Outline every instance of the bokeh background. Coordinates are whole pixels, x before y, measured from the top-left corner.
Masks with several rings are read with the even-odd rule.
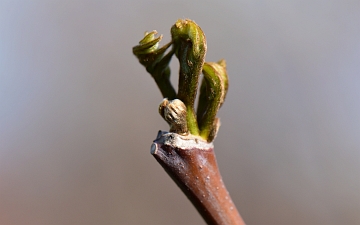
[[[4,1],[0,1],[0,225],[80,225],[157,224],[177,225],[205,224],[190,203],[149,153],[151,144],[159,129],[168,130],[167,125],[158,114],[157,107],[162,98],[153,80],[132,54],[132,48],[143,36],[143,32],[155,29],[164,36],[162,45],[170,41],[170,28],[178,18],[191,18],[201,26],[207,36],[208,48],[207,61],[227,60],[230,83],[228,97],[219,114],[223,123],[215,143],[218,161],[224,180],[244,220],[250,225],[319,225],[360,224],[360,1],[319,1],[290,0],[286,1],[170,1],[166,0],[148,1],[84,1]],[[173,81],[176,85],[178,65],[175,59],[171,65],[174,73]]]

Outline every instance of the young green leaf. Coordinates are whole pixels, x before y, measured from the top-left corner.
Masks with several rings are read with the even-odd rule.
[[[175,52],[171,51],[164,56],[164,54],[169,47],[171,46],[171,42],[167,44],[160,48],[158,48],[159,43],[162,39],[162,35],[156,38],[155,39],[156,31],[151,31],[153,32],[145,33],[144,37],[137,46],[133,47],[133,52],[139,60],[140,63],[145,66],[146,70],[151,74],[158,86],[164,98],[175,99],[176,97],[176,93],[170,81],[170,70],[169,65],[171,58],[174,53]]]
[[[198,135],[199,131],[195,115],[194,104],[197,92],[199,78],[204,62],[207,48],[205,35],[199,26],[194,22],[188,19],[184,20],[180,19],[173,25],[171,29],[172,41],[174,45],[175,54],[179,60],[180,65],[178,97],[182,102],[183,101],[187,108],[187,115],[188,127],[191,134]]]
[[[203,67],[204,78],[201,85],[199,101],[198,105],[197,118],[199,124],[200,132],[200,136],[209,141],[209,136],[212,140],[216,135],[220,123],[216,116],[217,112],[223,103],[228,89],[228,79],[226,69],[226,64],[224,60],[222,60],[216,63],[212,62],[206,62]]]

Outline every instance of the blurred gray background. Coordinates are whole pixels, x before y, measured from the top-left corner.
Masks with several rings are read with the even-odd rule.
[[[250,225],[319,225],[360,224],[360,5],[360,1],[304,1],[300,0],[282,1],[103,1],[0,1],[0,225],[78,225],[159,224],[176,225],[204,223],[191,204],[149,153],[151,144],[159,129],[167,130],[168,126],[158,114],[157,108],[162,98],[153,80],[132,54],[132,48],[143,36],[143,32],[155,29],[164,36],[162,45],[170,41],[170,28],[178,18],[191,18],[201,26],[207,37],[208,45],[207,61],[227,60],[230,83],[228,97],[219,114],[223,123],[215,143],[218,161],[224,180],[244,220]],[[175,60],[171,63],[176,84],[178,66]]]

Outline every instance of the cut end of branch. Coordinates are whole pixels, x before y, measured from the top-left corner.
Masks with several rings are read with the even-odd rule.
[[[155,139],[151,149],[153,149],[153,145],[160,144],[166,145],[185,150],[198,149],[206,150],[213,149],[214,147],[213,142],[209,143],[202,139],[201,137],[192,135],[191,134],[185,135],[181,135],[176,133],[164,131],[159,131],[156,139]],[[155,151],[151,150],[151,154],[155,154],[156,148]]]

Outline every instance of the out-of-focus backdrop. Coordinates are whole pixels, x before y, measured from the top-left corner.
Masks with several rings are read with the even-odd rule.
[[[319,225],[360,224],[360,1],[305,1],[299,0],[281,1],[92,1],[0,1],[0,225],[80,225],[157,224],[176,225],[204,223],[191,204],[149,153],[151,144],[159,129],[167,130],[168,126],[158,114],[157,108],[162,98],[153,80],[132,54],[132,48],[143,36],[143,32],[155,29],[164,36],[163,45],[170,40],[170,28],[178,18],[191,18],[201,26],[207,37],[208,45],[207,61],[227,60],[230,85],[228,96],[220,114],[222,125],[215,144],[218,161],[224,180],[240,212],[247,224],[288,225]],[[173,81],[176,85],[178,64],[175,59],[172,63]]]

